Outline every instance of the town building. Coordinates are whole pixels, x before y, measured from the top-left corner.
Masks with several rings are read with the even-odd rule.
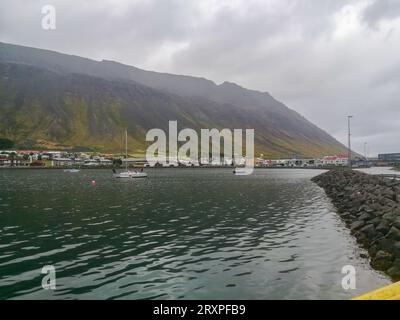
[[[344,154],[339,154],[331,156],[326,156],[322,158],[322,166],[346,166],[349,164],[348,159],[348,155]]]
[[[400,162],[400,153],[390,153],[386,154],[380,154],[379,153],[378,158],[380,161],[393,162]]]

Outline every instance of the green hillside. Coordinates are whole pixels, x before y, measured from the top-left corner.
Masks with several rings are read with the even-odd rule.
[[[0,137],[12,139],[20,147],[63,148],[87,148],[100,151],[119,152],[123,147],[124,130],[128,128],[130,148],[136,152],[144,152],[146,148],[145,135],[149,129],[155,128],[168,129],[168,120],[177,120],[180,129],[188,127],[198,131],[202,128],[254,128],[256,137],[256,152],[271,157],[318,156],[346,151],[344,146],[300,115],[274,99],[269,94],[245,89],[232,83],[224,83],[218,86],[205,79],[154,73],[110,62],[104,63],[42,50],[3,44],[0,44]],[[195,94],[196,82],[200,90]],[[180,94],[178,86],[183,86]]]

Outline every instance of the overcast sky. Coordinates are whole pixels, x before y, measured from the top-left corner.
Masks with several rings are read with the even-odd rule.
[[[353,145],[358,152],[363,153],[364,142],[368,143],[370,156],[382,152],[400,152],[400,0],[242,0],[154,0],[58,1],[0,0],[0,41],[49,49],[96,59],[113,60],[150,70],[205,77],[217,83],[231,81],[248,88],[266,91],[328,132],[347,145],[347,114],[353,115]],[[56,30],[50,31],[41,29],[41,7],[46,4],[52,4],[56,10]]]

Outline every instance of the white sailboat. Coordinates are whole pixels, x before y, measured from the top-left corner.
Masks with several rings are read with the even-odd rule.
[[[135,171],[137,170],[132,171],[128,170],[128,160],[127,162],[128,156],[128,151],[127,140],[128,136],[127,135],[127,130],[125,133],[126,137],[125,150],[126,148],[125,165],[125,172],[116,173],[115,171],[114,176],[116,178],[143,178],[147,177],[147,173],[146,173],[142,171]]]

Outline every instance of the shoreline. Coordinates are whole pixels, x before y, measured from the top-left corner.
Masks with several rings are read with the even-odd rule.
[[[26,170],[30,169],[37,170],[56,170],[77,169],[81,170],[94,169],[109,169],[124,170],[124,167],[102,166],[86,166],[82,167],[78,166],[52,167],[31,166],[13,166],[15,167],[7,166],[0,166],[0,170],[8,170],[6,169],[15,170]],[[157,167],[129,166],[128,169],[161,169],[159,170],[166,169],[232,169],[232,170],[236,167],[232,166],[185,166]],[[288,169],[295,170],[293,169],[311,170],[342,170],[344,167],[335,167],[330,166],[326,167],[254,167],[255,170],[264,169],[270,169],[275,170],[284,169]]]
[[[389,276],[395,281],[400,281],[400,181],[395,179],[389,179],[384,177],[371,175],[357,171],[351,170],[332,170],[312,178],[312,181],[324,189],[327,195],[331,200],[337,210],[337,212],[359,244],[368,251],[370,259],[370,264],[374,269],[385,272]]]

